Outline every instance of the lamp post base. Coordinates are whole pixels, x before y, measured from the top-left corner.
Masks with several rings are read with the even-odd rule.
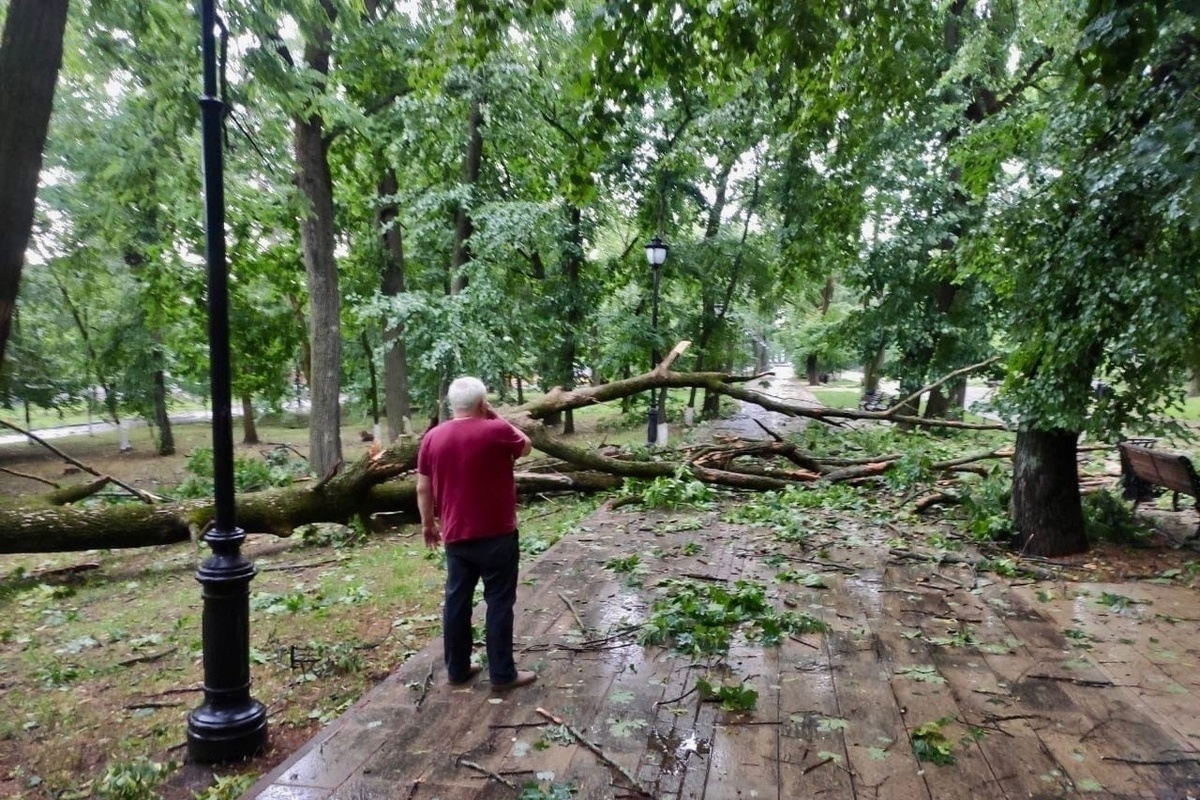
[[[206,704],[192,711],[188,718],[187,740],[189,760],[200,763],[220,763],[240,760],[254,756],[264,751],[267,744],[267,712],[262,703],[251,699],[249,706],[233,709],[218,709]]]

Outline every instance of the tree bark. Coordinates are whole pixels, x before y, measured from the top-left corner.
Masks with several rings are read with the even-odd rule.
[[[1012,488],[1011,510],[1016,532],[1016,545],[1023,552],[1040,556],[1055,557],[1084,552],[1088,547],[1080,498],[1076,448],[1078,433],[1071,431],[1041,431],[1022,428],[1017,435]]]
[[[156,368],[153,374],[153,400],[155,420],[159,430],[158,452],[159,456],[167,456],[174,455],[176,450],[169,413],[166,385],[164,371],[160,368]],[[156,349],[154,356],[156,363],[161,363],[163,357],[161,349]]]
[[[481,90],[476,88],[468,116],[467,135],[467,144],[464,156],[464,166],[463,181],[469,192],[473,192],[478,182],[482,163],[483,147],[482,125],[483,121]],[[461,202],[456,211],[455,220],[455,233],[451,280],[451,294],[456,295],[466,287],[467,277],[464,267],[470,260],[468,241],[474,230],[469,205]]]
[[[340,301],[335,253],[333,189],[322,119],[315,117],[295,121],[295,148],[298,170],[298,182],[309,205],[308,214],[301,220],[301,236],[309,295],[309,315],[312,362],[309,378],[310,400],[310,463],[317,474],[324,475],[338,467],[342,460],[339,405],[341,358]]]
[[[384,374],[385,412],[387,419],[389,442],[395,441],[398,436],[411,432],[411,408],[409,394],[405,332],[401,324],[384,329]],[[405,267],[402,232],[399,223],[397,206],[388,199],[381,203],[379,218],[384,248],[384,264],[380,291],[384,297],[397,297],[405,292]],[[391,198],[398,192],[398,183],[395,170],[389,167],[377,190],[381,198]]]
[[[62,59],[64,33],[68,8],[68,0],[10,0],[0,47],[0,365],[3,361],[12,323],[26,251],[32,230],[38,181],[53,103],[56,82]]]
[[[563,247],[562,257],[565,298],[563,318],[564,330],[560,369],[562,387],[568,389],[575,387],[575,364],[577,353],[577,335],[583,323],[584,291],[580,278],[583,262],[583,246],[581,226],[582,216],[581,209],[573,204],[568,204],[566,209],[568,226]],[[575,432],[573,413],[572,409],[566,409],[563,419],[563,433],[568,436]]]
[[[301,221],[301,239],[308,286],[311,363],[309,376],[310,402],[310,464],[319,475],[325,475],[338,468],[342,461],[340,406],[339,402],[341,361],[340,299],[335,251],[333,191],[324,121],[318,114],[294,119],[294,146],[297,164],[297,182],[308,205],[307,212]],[[319,24],[304,47],[304,64],[312,72],[322,76],[328,75],[331,56],[331,32],[328,24]],[[327,4],[325,9],[330,23],[335,13]]]
[[[243,437],[242,443],[245,445],[256,445],[261,443],[257,432],[252,396],[250,392],[243,392],[241,396]]]

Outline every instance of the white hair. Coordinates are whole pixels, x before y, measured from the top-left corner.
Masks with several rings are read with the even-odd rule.
[[[452,382],[447,391],[447,399],[452,411],[457,412],[468,411],[476,407],[486,399],[486,386],[476,377],[460,377]]]

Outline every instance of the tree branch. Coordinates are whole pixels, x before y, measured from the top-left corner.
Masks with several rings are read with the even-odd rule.
[[[98,478],[106,478],[114,484],[119,486],[145,503],[150,504],[160,501],[161,498],[136,488],[117,479],[103,474],[63,452],[35,434],[0,418],[0,426],[8,428],[29,438],[67,462]]]

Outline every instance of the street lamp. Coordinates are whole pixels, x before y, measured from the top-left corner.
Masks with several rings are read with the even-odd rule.
[[[238,760],[253,756],[265,749],[267,736],[267,715],[264,705],[250,697],[249,644],[249,584],[257,570],[239,551],[246,534],[236,526],[233,463],[227,268],[225,244],[224,171],[222,135],[223,100],[218,96],[215,0],[202,0],[200,13],[203,66],[203,93],[200,97],[208,286],[210,362],[210,378],[212,391],[214,510],[213,524],[203,538],[213,552],[197,570],[196,578],[203,588],[202,643],[204,702],[188,715],[187,740],[189,760],[205,763]]]
[[[652,269],[653,277],[652,302],[652,335],[651,372],[658,366],[659,356],[657,348],[658,328],[658,303],[660,270],[668,255],[669,247],[656,235],[645,246],[647,259]],[[647,444],[654,445],[661,439],[665,440],[665,436],[659,437],[659,407],[656,401],[655,391],[652,387],[650,395],[650,405],[648,413]],[[663,410],[665,418],[665,388],[663,398]]]

